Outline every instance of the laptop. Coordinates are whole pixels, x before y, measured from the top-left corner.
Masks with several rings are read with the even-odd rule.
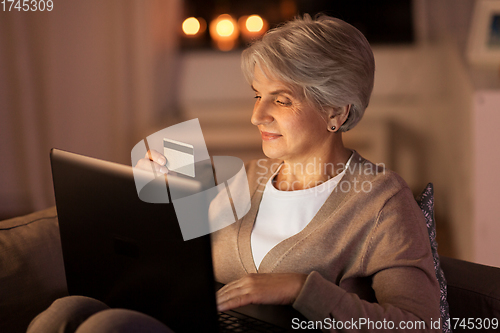
[[[308,320],[290,306],[266,305],[250,305],[223,313],[217,313],[215,295],[217,285],[214,279],[211,252],[210,234],[185,241],[182,236],[173,205],[147,203],[140,200],[135,185],[133,168],[52,148],[51,159],[53,180],[66,278],[69,294],[88,296],[102,301],[112,308],[126,308],[142,312],[159,320],[176,332],[258,332],[255,324],[267,332],[299,331],[292,328],[292,320]],[[142,190],[160,190],[175,184],[176,196],[183,191],[188,195],[204,187],[199,181],[169,174],[168,178],[163,176],[152,181]]]

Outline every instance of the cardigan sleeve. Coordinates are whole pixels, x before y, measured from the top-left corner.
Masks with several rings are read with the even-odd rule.
[[[373,303],[363,300],[355,293],[348,292],[341,287],[354,282],[343,280],[337,285],[315,271],[309,274],[303,287],[293,306],[310,320],[324,322],[323,331],[367,332],[382,329],[389,330],[412,326],[414,332],[441,332],[439,305],[439,287],[435,276],[429,240],[423,217],[408,187],[404,187],[398,192],[386,201],[377,218],[375,227],[365,243],[359,271],[363,273],[358,278],[369,278],[377,301]],[[335,330],[340,324],[344,329]],[[425,321],[425,327],[417,327]],[[333,323],[337,325],[328,330]]]

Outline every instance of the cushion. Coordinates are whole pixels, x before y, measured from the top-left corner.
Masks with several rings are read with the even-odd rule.
[[[26,332],[27,326],[34,317],[48,307],[55,299],[67,295],[67,291],[56,210],[53,206],[52,208],[21,217],[0,221],[0,332],[14,333],[19,332]]]
[[[436,229],[434,215],[433,183],[429,183],[421,194],[416,199],[418,204],[421,209],[426,220],[434,263],[435,272],[440,288],[440,308],[442,328],[442,332],[451,332],[449,325],[449,306],[447,300],[447,282],[443,271],[440,265],[440,261],[437,250],[438,246],[436,239]]]

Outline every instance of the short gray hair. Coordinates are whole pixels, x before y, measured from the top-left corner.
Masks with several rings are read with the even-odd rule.
[[[303,91],[305,98],[322,110],[326,107],[338,108],[350,104],[351,106],[348,118],[339,130],[344,132],[350,130],[360,121],[369,102],[370,96],[373,89],[375,64],[373,54],[370,45],[362,33],[351,25],[339,19],[323,15],[317,16],[314,20],[306,13],[303,18],[297,18],[269,31],[260,39],[252,43],[242,54],[242,70],[248,82],[252,84],[255,65],[266,69],[279,80]]]

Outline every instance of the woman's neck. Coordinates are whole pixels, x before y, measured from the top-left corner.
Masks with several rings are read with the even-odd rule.
[[[301,161],[284,161],[274,181],[274,185],[278,190],[289,191],[306,189],[317,186],[325,182],[339,174],[343,171],[352,153],[352,151],[342,146],[322,156],[313,156]]]

